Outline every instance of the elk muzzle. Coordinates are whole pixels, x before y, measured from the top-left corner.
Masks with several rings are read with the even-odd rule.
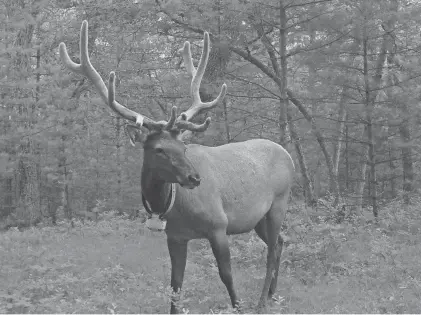
[[[200,185],[200,183],[201,179],[199,174],[195,173],[196,174],[190,175],[189,174],[188,179],[195,187],[196,185],[196,187]]]
[[[179,181],[179,183],[182,187],[190,189],[194,189],[194,188],[199,186],[201,181],[200,175],[197,173],[192,173],[187,176],[185,180],[181,181]]]

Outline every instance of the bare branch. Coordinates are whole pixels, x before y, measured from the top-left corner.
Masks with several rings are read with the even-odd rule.
[[[314,5],[319,3],[330,2],[333,0],[317,0],[319,1],[305,2],[307,3],[295,4],[290,4],[286,6],[287,9],[295,7],[301,7],[309,5]]]
[[[268,37],[265,33],[263,27],[262,23],[254,23],[253,25],[255,28],[269,55],[272,65],[273,69],[278,77],[280,76],[280,71],[278,62],[276,58],[276,54],[275,53],[276,51]]]

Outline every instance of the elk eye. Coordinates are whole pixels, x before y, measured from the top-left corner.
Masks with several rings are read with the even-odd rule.
[[[156,147],[158,148],[155,148],[156,153],[160,154],[164,153],[164,150],[160,147]]]

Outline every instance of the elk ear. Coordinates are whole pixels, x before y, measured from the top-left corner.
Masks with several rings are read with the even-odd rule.
[[[126,131],[129,137],[130,142],[132,146],[136,146],[135,145],[136,142],[140,142],[143,146],[143,144],[146,140],[148,134],[148,130],[144,128],[141,128],[141,129],[135,126],[130,125],[126,125]]]

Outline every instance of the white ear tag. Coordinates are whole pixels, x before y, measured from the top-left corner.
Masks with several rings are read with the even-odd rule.
[[[136,117],[136,125],[141,126],[143,126],[144,119],[143,116],[139,115]]]
[[[150,229],[151,230],[157,231],[161,231],[165,230],[166,224],[166,220],[162,220],[156,215],[152,215],[152,217],[147,219],[146,222],[146,227]]]

